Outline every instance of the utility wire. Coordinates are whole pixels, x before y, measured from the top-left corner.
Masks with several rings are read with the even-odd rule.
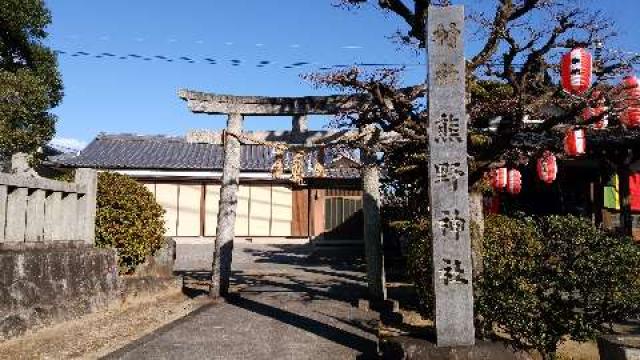
[[[56,54],[73,58],[81,58],[112,59],[122,61],[133,61],[156,62],[194,64],[221,65],[229,65],[233,67],[246,66],[254,66],[257,68],[264,68],[270,66],[278,66],[283,69],[297,69],[314,65],[319,65],[318,70],[334,70],[353,67],[376,68],[388,68],[392,67],[409,69],[422,68],[426,67],[425,63],[418,62],[414,63],[386,63],[364,62],[357,62],[350,64],[323,64],[309,60],[305,61],[298,61],[279,66],[277,61],[264,59],[251,61],[240,59],[219,59],[212,57],[177,56],[155,55],[146,55],[134,53],[124,54],[117,54],[110,52],[67,51],[63,50],[55,50]],[[502,66],[504,63],[496,62],[491,62],[489,66]],[[514,67],[520,67],[524,64],[513,64]]]

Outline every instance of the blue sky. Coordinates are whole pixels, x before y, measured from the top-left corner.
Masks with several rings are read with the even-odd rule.
[[[242,95],[311,95],[326,94],[327,90],[315,89],[300,78],[300,74],[328,65],[362,63],[423,63],[423,55],[401,48],[386,37],[402,26],[399,20],[368,8],[361,9],[355,13],[331,7],[333,0],[195,0],[180,2],[164,0],[121,0],[97,1],[75,0],[46,0],[53,16],[48,44],[60,52],[59,62],[65,86],[65,101],[53,111],[58,115],[57,138],[88,143],[98,132],[181,135],[192,129],[224,127],[224,118],[216,116],[192,115],[175,93],[181,88]],[[636,25],[636,15],[640,10],[638,0],[592,1],[595,6],[606,4],[605,12],[615,20],[623,31],[620,42],[627,50],[640,51],[640,30]],[[248,118],[245,125],[250,129],[284,129],[291,125],[287,118]],[[422,81],[426,72],[423,66],[409,67],[405,77],[407,84]],[[312,118],[311,126],[318,129],[326,124],[327,118]],[[284,67],[299,62],[311,63],[288,69]],[[167,62],[154,56],[162,56],[178,60]],[[85,52],[91,55],[70,56],[78,52]],[[239,66],[232,66],[232,60],[240,60]],[[217,60],[215,65],[209,63],[205,58]],[[258,67],[261,61],[270,61],[262,67]],[[194,64],[179,58],[194,59]]]

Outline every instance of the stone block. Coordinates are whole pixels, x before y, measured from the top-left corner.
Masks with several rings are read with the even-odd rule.
[[[422,339],[410,336],[398,336],[383,338],[380,343],[380,350],[383,359],[392,360],[503,360],[529,360],[533,358],[525,352],[516,352],[511,348],[502,343],[485,341],[476,341],[476,344],[472,346],[448,347],[442,347],[436,346],[435,342],[427,339]]]
[[[629,336],[613,335],[609,335],[607,336],[600,336],[597,340],[600,358],[602,360],[640,360],[640,335]]]
[[[0,245],[0,311],[0,340],[20,335],[29,329],[47,325],[57,322],[71,319],[107,306],[112,301],[117,300],[120,292],[117,269],[117,258],[114,250],[97,249],[87,246],[78,246],[79,241],[61,242],[19,243],[4,243]]]

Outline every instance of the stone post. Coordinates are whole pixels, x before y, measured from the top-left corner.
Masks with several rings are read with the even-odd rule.
[[[473,307],[471,247],[470,230],[467,147],[467,117],[465,107],[465,66],[463,36],[464,28],[464,10],[462,6],[430,7],[428,11],[427,34],[428,63],[429,151],[429,191],[433,244],[433,277],[435,301],[435,323],[438,346],[472,346],[475,342]]]
[[[235,226],[237,203],[237,194],[239,183],[240,164],[241,154],[241,146],[239,140],[233,136],[227,136],[224,140],[224,161],[221,187],[220,192],[219,209],[217,223],[217,235],[215,239],[215,245],[212,268],[212,283],[210,296],[216,298],[228,294],[231,271],[233,244],[235,233]],[[227,122],[227,131],[238,133],[242,132],[243,119],[243,115],[239,114],[229,114]]]
[[[380,186],[379,179],[380,175],[375,156],[370,150],[365,149],[361,149],[362,158],[363,200],[364,236],[365,254],[367,266],[367,274],[369,297],[374,302],[380,302],[386,299],[385,275],[382,236],[381,232],[380,209]]]
[[[78,193],[67,193],[62,195],[62,201],[61,201],[63,212],[62,220],[63,228],[61,228],[63,236],[62,235],[62,240],[69,241],[73,241],[80,240],[79,231],[78,233],[79,226],[78,197]]]
[[[84,195],[79,195],[77,200],[78,222],[77,234],[79,239],[88,244],[94,244],[95,238],[95,230],[96,208],[97,202],[96,198],[97,194],[97,175],[95,170],[86,168],[81,168],[76,170],[75,175],[75,183],[86,191]]]
[[[64,219],[62,203],[62,193],[57,191],[51,193],[46,197],[45,204],[45,213],[44,236],[44,241],[56,241],[63,240],[64,234]]]
[[[5,241],[10,242],[25,242],[26,218],[26,213],[28,193],[28,188],[16,187],[9,191],[7,197],[7,212],[5,232]]]
[[[25,236],[25,241],[30,242],[37,242],[44,241],[45,204],[45,191],[40,189],[31,190],[31,193],[28,198],[27,205],[27,212]]]

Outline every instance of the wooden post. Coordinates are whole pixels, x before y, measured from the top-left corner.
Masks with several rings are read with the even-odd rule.
[[[376,303],[386,300],[385,273],[384,265],[383,246],[381,232],[380,209],[380,195],[379,170],[374,153],[366,149],[361,149],[362,158],[363,204],[364,232],[363,230],[364,240],[365,254],[367,266],[367,271],[368,289],[370,300]]]
[[[464,8],[460,6],[437,7],[431,5],[428,10],[427,39],[429,76],[428,80],[429,138],[429,193],[433,249],[433,277],[435,301],[435,323],[438,346],[469,346],[475,343],[473,304],[468,175],[466,94],[463,34],[464,30]]]
[[[235,226],[237,203],[237,194],[239,183],[240,164],[241,154],[241,146],[239,141],[236,137],[225,135],[224,144],[224,161],[222,179],[222,183],[220,191],[219,209],[217,223],[217,235],[215,239],[215,245],[212,268],[212,284],[210,292],[210,296],[216,298],[228,294],[231,271],[233,244],[235,233]],[[243,115],[239,114],[229,114],[227,122],[227,131],[239,134],[242,130],[243,120]]]

